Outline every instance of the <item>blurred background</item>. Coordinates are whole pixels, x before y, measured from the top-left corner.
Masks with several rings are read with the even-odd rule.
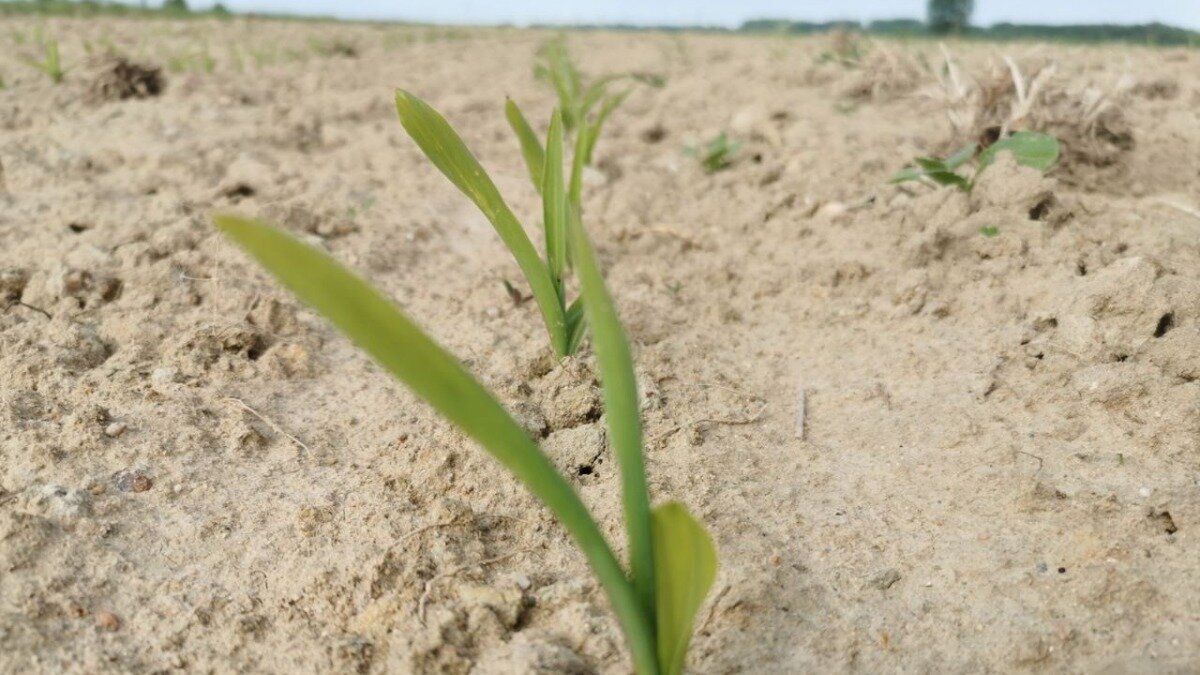
[[[982,27],[1000,23],[1045,24],[1136,24],[1159,23],[1200,29],[1200,0],[1099,0],[1077,1],[1015,0],[944,1],[910,0],[842,0],[835,2],[784,0],[655,0],[606,0],[590,2],[563,2],[559,0],[509,0],[502,2],[479,0],[364,0],[352,3],[335,0],[223,0],[230,11],[319,15],[360,19],[383,19],[441,23],[534,25],[541,24],[661,26],[697,26],[739,28],[754,20],[781,19],[821,23],[851,21],[863,23],[892,20],[925,20],[931,9],[941,8],[943,13],[967,10],[971,20]],[[194,9],[211,8],[215,3],[194,0]]]
[[[806,2],[782,0],[655,0],[608,0],[570,3],[557,0],[510,0],[502,3],[479,0],[365,0],[354,2],[331,0],[0,0],[0,14],[90,14],[264,15],[433,24],[534,27],[596,27],[638,30],[696,30],[791,34],[821,33],[836,29],[899,37],[954,35],[983,38],[1088,41],[1118,40],[1158,45],[1200,45],[1200,0],[1092,0],[1088,2],[1048,2],[1044,0],[843,0],[839,2]]]

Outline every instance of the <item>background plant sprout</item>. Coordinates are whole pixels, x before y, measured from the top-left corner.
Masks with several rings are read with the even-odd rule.
[[[684,149],[686,155],[697,157],[706,173],[714,173],[731,165],[741,148],[741,143],[730,140],[726,134],[722,132],[700,148],[689,146]]]
[[[580,141],[576,146],[584,165],[590,165],[601,130],[611,113],[617,109],[632,92],[633,86],[627,86],[616,93],[609,93],[609,86],[621,81],[645,84],[656,87],[662,87],[665,81],[661,76],[643,73],[610,74],[589,81],[576,66],[562,37],[558,37],[543,44],[538,51],[538,60],[534,69],[534,76],[549,83],[556,92],[566,134],[578,134]],[[513,127],[520,138],[523,132],[514,122]]]
[[[999,152],[1008,151],[1013,155],[1018,164],[1046,172],[1058,161],[1060,154],[1060,144],[1054,136],[1033,132],[1021,131],[997,141],[978,154],[977,167],[970,177],[960,174],[957,170],[975,158],[978,148],[977,144],[970,144],[946,158],[920,157],[915,159],[915,165],[907,167],[892,176],[889,182],[898,183],[911,181],[930,182],[939,185],[952,185],[970,193],[978,181],[979,177],[994,161]]]
[[[61,61],[58,41],[53,38],[43,38],[39,32],[38,43],[43,52],[41,59],[26,56],[22,59],[29,65],[41,71],[49,77],[54,84],[62,84],[66,73]]]
[[[571,485],[490,392],[383,295],[326,254],[286,233],[257,221],[222,214],[214,219],[218,228],[266,267],[280,282],[326,318],[415,393],[488,451],[552,511],[584,554],[610,600],[627,641],[636,671],[642,675],[676,675],[682,672],[695,618],[715,578],[718,558],[708,532],[681,504],[671,501],[651,510],[635,376],[630,348],[591,247],[578,219],[571,220],[569,236],[600,371],[610,438],[619,467],[630,563],[627,575],[595,521]],[[547,145],[543,194],[561,194],[562,156],[561,117],[555,112]],[[462,151],[420,110],[412,123],[443,144],[430,157],[441,166],[464,169]],[[482,194],[495,189],[482,171],[476,173],[446,172],[460,179],[464,192]],[[410,107],[424,105],[401,91],[396,97]],[[549,207],[561,209],[562,198],[552,198]]]

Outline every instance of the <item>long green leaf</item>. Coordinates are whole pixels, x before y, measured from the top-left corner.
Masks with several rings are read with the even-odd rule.
[[[513,255],[527,279],[545,322],[555,351],[560,356],[566,355],[566,330],[561,299],[547,268],[538,255],[528,236],[490,178],[448,122],[435,110],[419,98],[403,90],[396,90],[396,107],[403,126],[425,154],[445,176],[473,201],[489,220]]]
[[[539,139],[516,103],[511,98],[506,101],[506,117],[519,142],[524,160],[532,182],[536,190],[541,194],[544,168],[544,150]]]
[[[947,167],[944,161],[940,159],[932,157],[918,157],[914,160],[920,168],[927,172],[946,171]]]
[[[655,591],[654,553],[650,523],[649,495],[644,463],[642,427],[635,375],[628,340],[620,323],[611,297],[606,287],[590,243],[579,219],[572,218],[569,240],[572,250],[576,273],[581,285],[581,295],[599,367],[612,448],[617,459],[622,485],[622,495],[628,540],[632,583],[647,616],[654,616]]]
[[[929,171],[924,175],[939,185],[952,185],[960,188],[964,190],[969,190],[971,185],[968,179],[952,171],[946,170],[940,170],[936,171]]]
[[[662,675],[677,675],[683,672],[695,618],[715,579],[717,568],[717,555],[712,540],[704,527],[689,514],[684,506],[676,502],[669,502],[655,508],[653,512],[653,530],[657,587],[657,633],[659,664]]]
[[[1018,164],[1037,169],[1044,172],[1048,170],[1058,161],[1060,153],[1059,141],[1053,136],[1034,132],[1021,131],[1000,140],[985,149],[980,155],[978,172],[984,171],[994,161],[999,152],[1008,151],[1012,153]]]
[[[591,164],[595,146],[605,122],[613,111],[620,106],[631,93],[633,89],[627,89],[617,94],[606,98],[593,122],[585,123],[584,128],[588,136],[584,148],[583,164]]]
[[[639,673],[656,673],[653,629],[642,604],[596,524],[570,484],[556,470],[551,462],[497,401],[454,357],[440,347],[394,304],[331,257],[284,232],[257,221],[225,215],[215,217],[217,227],[265,266],[281,283],[325,317],[381,365],[496,458],[553,512],[580,547],[610,599],[630,646]]]
[[[567,258],[567,230],[568,208],[563,175],[563,126],[560,112],[556,109],[552,116],[547,141],[542,182],[543,208],[547,267],[559,293],[560,303],[564,304],[563,275]]]
[[[573,152],[572,165],[568,189],[568,224],[566,236],[568,242],[567,251],[567,266],[570,267],[573,261],[574,247],[570,242],[577,228],[582,230],[582,179],[586,149],[588,142],[587,136],[582,129],[576,136]]]

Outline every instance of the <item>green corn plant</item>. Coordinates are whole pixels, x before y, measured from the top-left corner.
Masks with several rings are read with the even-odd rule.
[[[517,217],[509,207],[493,182],[456,132],[438,112],[416,96],[400,89],[396,95],[396,106],[402,125],[432,163],[482,211],[509,249],[527,279],[547,329],[552,347],[559,357],[573,354],[578,348],[586,328],[585,315],[579,299],[569,304],[566,300],[565,280],[569,264],[568,255],[569,221],[581,219],[581,160],[577,142],[570,183],[565,183],[562,166],[563,120],[557,110],[552,118],[545,150],[515,105],[509,101],[508,112],[520,116],[530,138],[522,143],[529,171],[542,196],[546,260],[541,259]]]
[[[29,65],[41,71],[49,77],[54,84],[62,84],[66,72],[61,63],[58,41],[52,38],[45,39],[39,39],[39,44],[43,50],[43,55],[40,60],[32,57],[24,57],[23,60]]]
[[[631,350],[590,243],[578,219],[568,219],[571,248],[599,367],[611,443],[619,468],[629,563],[627,573],[575,490],[496,398],[455,359],[378,291],[328,255],[285,232],[260,222],[229,215],[216,216],[215,226],[257,260],[286,287],[337,327],[390,373],[492,455],[550,509],[584,555],[608,597],[628,645],[635,669],[641,675],[678,675],[683,670],[696,616],[715,579],[718,557],[708,532],[679,502],[668,502],[652,509],[645,470],[642,428]],[[543,195],[561,192],[554,181],[561,183],[562,121],[555,113],[546,148]],[[463,159],[455,137],[435,125],[425,128],[442,145],[430,158],[447,166],[460,165]],[[454,172],[465,192],[485,195],[495,190],[484,172]],[[413,106],[417,100],[402,92],[396,97]],[[426,114],[408,121],[431,124]]]
[[[590,165],[601,130],[609,117],[633,91],[633,86],[627,86],[612,94],[608,89],[617,82],[629,82],[661,87],[665,81],[661,76],[644,73],[609,74],[589,82],[576,66],[563,39],[559,37],[548,41],[539,48],[534,73],[536,77],[549,83],[557,95],[566,133],[578,133],[584,139],[578,146],[584,166]],[[509,119],[524,149],[527,141],[522,134],[526,129],[518,128],[511,115]]]
[[[706,173],[714,173],[730,166],[741,148],[741,143],[729,139],[725,133],[720,133],[701,148],[690,146],[684,149],[685,154],[696,157]]]
[[[992,164],[999,153],[1004,151],[1011,152],[1018,164],[1047,172],[1060,158],[1060,144],[1054,136],[1033,132],[1021,131],[996,141],[981,152],[976,144],[968,145],[946,158],[922,157],[916,158],[913,164],[892,175],[890,183],[899,183],[912,181],[929,182],[943,186],[952,185],[968,193],[973,189],[982,173]],[[957,171],[977,156],[976,169],[969,177]]]

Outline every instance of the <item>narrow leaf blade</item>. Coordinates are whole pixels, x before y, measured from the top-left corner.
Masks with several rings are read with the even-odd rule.
[[[581,298],[577,298],[566,310],[566,318],[568,334],[568,347],[569,353],[576,353],[586,334],[587,324]]]
[[[562,279],[567,257],[567,198],[565,190],[563,168],[563,125],[560,112],[556,109],[552,116],[547,142],[542,181],[543,217],[548,270],[559,294],[560,302],[563,302],[563,292]]]
[[[920,180],[925,175],[924,171],[916,167],[907,167],[892,175],[889,180],[890,183],[897,183]]]
[[[650,518],[649,495],[644,463],[642,427],[635,375],[629,344],[602,276],[593,250],[578,218],[572,218],[569,238],[576,274],[581,284],[581,295],[599,367],[611,445],[617,459],[622,485],[622,494],[633,586],[647,616],[654,616],[655,591],[654,556]]]
[[[524,160],[532,183],[540,194],[544,170],[544,158],[545,152],[535,132],[515,102],[511,98],[506,101],[506,117],[519,142]]]
[[[584,149],[583,164],[591,164],[595,146],[605,123],[612,112],[618,108],[632,92],[632,89],[627,89],[605,99],[598,112],[594,121],[585,125],[588,136]]]
[[[926,171],[928,172],[937,171],[945,171],[947,168],[946,164],[940,159],[931,157],[919,157],[915,159],[916,164]]]
[[[945,168],[952,171],[969,161],[973,158],[978,148],[977,144],[969,144],[958,151],[943,161]]]
[[[717,569],[717,556],[715,546],[705,528],[678,502],[669,502],[655,508],[652,514],[657,590],[657,635],[660,672],[664,675],[677,675],[683,672],[695,618],[715,580]]]
[[[952,185],[965,190],[969,189],[971,183],[964,177],[951,171],[941,170],[936,171],[931,171],[925,174],[929,178],[940,185]]]
[[[556,353],[565,356],[566,340],[565,322],[560,297],[547,269],[520,223],[505,202],[493,182],[459,136],[439,113],[419,98],[403,90],[397,90],[395,99],[397,110],[403,126],[425,154],[446,177],[471,199],[489,220],[516,260],[527,279],[545,322]]]
[[[285,286],[332,323],[388,371],[489,452],[547,506],[569,532],[589,562],[608,595],[624,631],[639,671],[656,672],[653,629],[634,591],[598,527],[572,487],[494,397],[453,357],[423,332],[411,319],[370,285],[324,253],[275,228],[260,222],[221,214],[214,219],[218,228],[255,258]]]

